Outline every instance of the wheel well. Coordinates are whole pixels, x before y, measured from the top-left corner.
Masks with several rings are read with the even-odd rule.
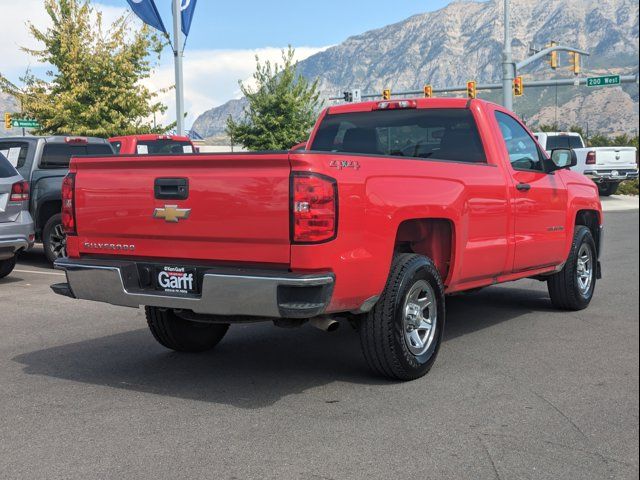
[[[443,219],[413,219],[402,222],[398,228],[394,248],[395,253],[415,253],[429,257],[433,261],[443,280],[447,278],[451,264],[453,249],[453,225],[449,220]]]
[[[46,203],[40,207],[38,215],[37,224],[37,228],[41,231],[44,227],[46,223],[52,216],[61,212],[61,200],[53,200]]]
[[[600,234],[599,236],[600,222],[599,213],[594,210],[582,210],[577,213],[575,224],[576,226],[579,225],[585,226],[589,228],[595,241],[598,252],[600,252]]]

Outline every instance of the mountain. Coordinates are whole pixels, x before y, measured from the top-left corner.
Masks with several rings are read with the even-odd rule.
[[[360,88],[366,93],[381,92],[384,87],[397,91],[422,88],[425,83],[439,86],[463,84],[472,78],[480,82],[495,82],[500,80],[503,27],[503,0],[490,0],[485,2],[457,1],[437,11],[415,15],[401,22],[352,37],[299,63],[299,72],[309,79],[319,78],[321,90],[325,98],[338,95],[345,90]],[[530,44],[540,47],[553,40],[589,51],[592,57],[583,58],[583,75],[605,73],[638,74],[638,0],[519,0],[512,2],[512,28],[514,59],[527,58]],[[570,77],[567,55],[561,54],[561,68],[554,72],[542,61],[519,72],[525,79],[525,96],[517,99],[514,105],[516,112],[528,119],[558,120],[562,125],[572,119],[581,120],[583,109],[589,110],[590,96],[610,98],[590,121],[591,131],[609,133],[636,130],[638,122],[638,85],[626,85],[603,94],[597,89],[570,87],[558,89],[558,114],[555,105],[555,89],[533,89],[526,86],[527,79]],[[227,116],[240,117],[244,100],[234,100],[206,112],[197,119],[193,128],[205,137],[222,134]],[[498,92],[480,92],[481,97],[496,101],[500,98]],[[576,108],[567,118],[564,123],[565,110]],[[610,121],[611,116],[617,117],[615,122]],[[548,113],[540,115],[546,107]]]

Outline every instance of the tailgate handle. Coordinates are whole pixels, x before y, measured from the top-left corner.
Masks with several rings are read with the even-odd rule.
[[[187,199],[189,194],[188,181],[186,178],[156,178],[154,184],[154,193],[156,199],[169,200],[183,200]]]

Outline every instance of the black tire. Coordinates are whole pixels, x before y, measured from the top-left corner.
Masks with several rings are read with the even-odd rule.
[[[361,322],[359,330],[362,350],[367,363],[375,373],[396,380],[412,380],[422,377],[430,370],[437,356],[443,336],[445,321],[445,309],[444,286],[439,274],[432,261],[426,257],[415,254],[399,254],[394,257],[385,289],[376,305]],[[412,352],[405,337],[405,331],[409,332],[406,327],[404,305],[408,295],[419,282],[424,285],[424,280],[431,288],[434,296],[435,308],[429,310],[429,316],[436,314],[434,332],[431,342],[425,346],[427,350],[419,354]]]
[[[229,324],[220,324],[197,322],[186,320],[178,316],[171,310],[146,306],[145,310],[148,326],[155,339],[166,348],[181,352],[201,352],[212,349],[221,341],[229,328]]]
[[[42,236],[45,256],[52,265],[56,259],[67,256],[66,249],[66,238],[62,234],[62,239],[60,238],[62,231],[62,225],[61,214],[56,214],[49,218],[43,229]]]
[[[13,270],[15,268],[16,262],[16,257],[14,254],[14,256],[8,259],[0,260],[0,279],[5,277],[9,275]]]
[[[612,182],[610,183],[606,183],[598,185],[598,188],[600,196],[607,197],[613,195],[617,192],[620,183],[616,182]]]
[[[576,226],[570,253],[566,263],[562,270],[549,278],[547,282],[549,294],[553,305],[557,308],[562,310],[577,311],[587,308],[593,296],[595,288],[597,276],[597,253],[595,243],[591,231],[585,226]],[[583,291],[580,287],[578,276],[579,253],[583,245],[590,250],[591,258],[591,281],[588,289]]]

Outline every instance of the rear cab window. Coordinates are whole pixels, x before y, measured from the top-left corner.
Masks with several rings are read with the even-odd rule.
[[[136,147],[136,153],[140,155],[171,154],[195,153],[191,143],[186,141],[179,141],[168,139],[159,139],[157,140],[138,140]]]
[[[556,149],[564,148],[565,149],[576,149],[583,148],[583,143],[579,137],[574,135],[556,135],[547,137],[546,150],[550,151]]]
[[[92,144],[72,145],[60,143],[47,143],[44,147],[40,165],[43,168],[68,168],[72,156],[95,155],[113,155],[113,150],[109,144]]]
[[[473,115],[468,109],[408,109],[404,110],[394,110],[331,114],[325,116],[316,134],[310,150],[340,153],[347,153],[440,160],[480,163],[486,163],[486,157]]]

